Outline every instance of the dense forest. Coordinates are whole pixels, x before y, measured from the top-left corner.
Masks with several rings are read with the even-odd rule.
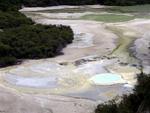
[[[34,24],[31,19],[24,17],[26,16],[16,11],[12,11],[6,12],[0,11],[0,29],[5,29],[10,28],[17,27],[25,25],[29,25]]]
[[[67,46],[65,45],[72,42],[73,36],[72,29],[71,31],[70,27],[60,26],[52,26],[34,25],[26,25],[19,27],[15,28],[7,29],[2,32],[0,32],[0,56],[1,54],[0,61],[0,65],[3,66],[8,65],[6,64],[11,64],[15,62],[15,59],[29,59],[43,58],[52,57],[60,53],[63,47]],[[12,59],[12,63],[11,61]]]
[[[36,25],[32,20],[28,18],[24,15],[17,11],[20,7],[20,1],[10,0],[0,0],[0,67],[2,67],[14,64],[23,59],[34,59],[52,57],[61,53],[62,48],[63,48],[68,44],[72,42],[73,38],[73,32],[71,28],[67,26],[63,26],[47,25],[49,26],[43,25]]]
[[[97,110],[96,108],[95,113],[149,113],[150,109],[150,75],[148,75],[140,74],[138,77],[138,83],[135,87],[133,94],[128,95],[124,95],[122,100],[119,102],[117,102],[114,100],[107,103],[98,105]]]
[[[42,6],[47,6],[62,5],[90,5],[94,4],[109,5],[123,5],[121,6],[128,5],[144,4],[149,4],[150,2],[150,0],[0,0],[0,8],[3,8],[3,10],[10,8],[15,8],[18,7],[18,8],[22,6],[22,5],[30,7],[33,6],[31,7]],[[10,6],[11,4],[11,7]]]
[[[26,6],[46,6],[61,5],[86,5],[95,4],[110,5],[130,5],[141,4],[145,4],[150,3],[150,0],[5,0],[7,1],[11,1],[11,3],[16,4],[24,4]]]

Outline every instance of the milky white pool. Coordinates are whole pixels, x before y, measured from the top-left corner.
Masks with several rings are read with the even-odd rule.
[[[104,73],[102,74],[98,74],[90,78],[89,81],[94,84],[99,85],[110,85],[120,83],[125,83],[125,79],[124,81],[123,79],[120,75],[111,73]]]

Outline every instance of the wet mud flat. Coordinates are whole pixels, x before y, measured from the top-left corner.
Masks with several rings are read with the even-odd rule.
[[[28,63],[21,66],[16,67],[4,73],[4,74],[1,78],[3,81],[4,85],[15,89],[25,93],[38,93],[51,94],[62,95],[70,97],[85,99],[87,99],[95,101],[104,102],[114,98],[116,96],[120,96],[125,93],[131,93],[133,88],[132,80],[136,79],[135,78],[125,79],[122,75],[118,73],[119,74],[112,73],[105,68],[105,66],[109,66],[110,64],[117,63],[117,59],[112,59],[110,62],[110,59],[105,60],[91,61],[82,63],[79,65],[75,65],[75,63],[66,65],[57,64],[57,63],[46,62],[41,62],[33,64],[31,60],[31,64],[33,65],[28,64]],[[87,58],[84,59],[88,60],[87,59],[91,60],[93,58],[91,57]]]

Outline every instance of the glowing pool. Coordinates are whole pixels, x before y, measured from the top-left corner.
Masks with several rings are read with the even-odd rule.
[[[126,83],[125,79],[124,81],[123,79],[120,75],[116,74],[108,73],[104,73],[102,74],[98,74],[89,79],[89,80],[92,84],[99,85],[110,85],[122,83]]]

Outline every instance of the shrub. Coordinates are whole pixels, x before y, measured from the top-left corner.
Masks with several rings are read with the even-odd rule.
[[[29,25],[33,24],[32,20],[28,18],[24,17],[26,16],[20,13],[15,11],[16,12],[4,12],[0,11],[0,29],[4,29],[9,28],[18,27],[22,25]]]
[[[10,61],[10,57],[12,57],[18,59],[34,59],[43,58],[52,57],[61,53],[62,48],[63,48],[68,44],[72,42],[73,38],[73,32],[70,27],[66,26],[59,26],[51,25],[47,26],[41,25],[27,25],[23,26],[15,28],[7,29],[2,32],[0,32],[0,51],[1,59],[4,58],[5,58],[4,61],[0,63],[0,65],[3,65],[5,61],[6,65],[7,63],[10,64],[10,63],[11,62],[7,62],[7,59]],[[5,56],[9,56],[9,59],[5,57]]]
[[[122,102],[116,103],[117,102],[110,103],[110,102],[106,104],[102,104],[98,105],[96,111],[95,109],[95,113],[149,113],[150,111],[150,89],[149,91],[150,87],[150,75],[144,75],[143,73],[138,76],[138,84],[135,86],[134,93],[129,95],[124,95],[121,101]]]

